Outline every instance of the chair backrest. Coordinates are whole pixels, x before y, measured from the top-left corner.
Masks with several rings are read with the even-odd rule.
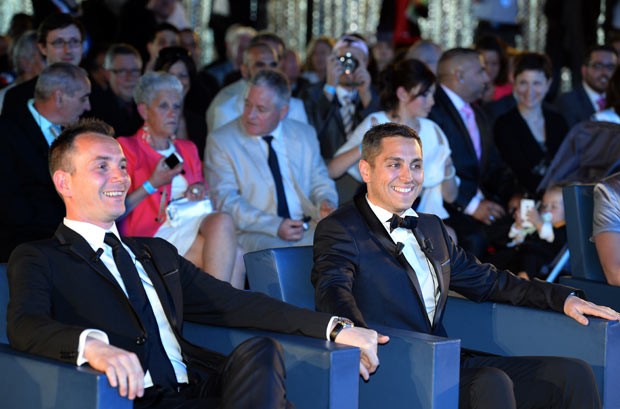
[[[607,283],[606,282],[594,243],[589,239],[592,235],[593,209],[593,184],[576,184],[564,187],[563,193],[567,231],[567,238],[570,254],[572,276],[577,278]]]
[[[0,263],[0,343],[8,344],[7,329],[7,310],[9,298],[8,282],[7,273],[7,263]]]
[[[245,254],[244,259],[248,281],[252,290],[264,293],[272,297],[300,307],[314,309],[314,289],[310,280],[310,274],[313,263],[312,256],[313,249],[310,245],[301,247],[292,247],[261,250]]]

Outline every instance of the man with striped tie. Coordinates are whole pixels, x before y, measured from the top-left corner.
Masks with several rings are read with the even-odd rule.
[[[325,160],[329,161],[359,123],[368,115],[380,109],[378,94],[372,85],[371,77],[367,69],[369,55],[367,43],[360,37],[356,35],[343,35],[336,43],[327,61],[327,71],[325,83],[316,84],[308,88],[300,97],[304,102],[310,123],[314,126],[317,132],[321,148],[321,154]],[[352,198],[360,184],[345,173],[336,183],[341,202],[345,202]]]

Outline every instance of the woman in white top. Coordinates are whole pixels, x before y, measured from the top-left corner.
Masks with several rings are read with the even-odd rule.
[[[415,130],[421,138],[424,164],[424,178],[423,189],[416,211],[435,214],[443,219],[448,218],[448,214],[443,205],[444,201],[450,203],[456,199],[458,188],[458,180],[451,158],[451,151],[445,135],[437,124],[426,118],[434,104],[435,76],[424,63],[414,59],[407,59],[388,66],[382,73],[381,103],[385,110],[374,113],[365,118],[353,132],[347,142],[341,146],[328,166],[329,176],[335,179],[347,172],[358,181],[363,182],[357,165],[361,157],[360,147],[364,134],[374,125],[391,122],[407,125]]]

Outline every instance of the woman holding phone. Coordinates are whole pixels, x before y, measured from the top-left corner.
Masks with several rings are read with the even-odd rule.
[[[118,227],[123,235],[134,236],[161,237],[175,245],[180,254],[208,273],[239,288],[244,286],[244,268],[239,252],[232,219],[227,213],[213,212],[206,197],[207,189],[202,173],[202,166],[195,144],[189,140],[175,138],[181,111],[183,91],[180,81],[170,73],[150,72],[141,77],[133,94],[140,114],[144,120],[144,126],[133,136],[117,138],[127,159],[127,169],[133,182],[126,200],[128,212]]]

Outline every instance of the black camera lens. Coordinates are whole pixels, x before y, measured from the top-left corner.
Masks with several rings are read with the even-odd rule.
[[[349,52],[348,52],[343,55],[339,57],[339,60],[344,69],[344,74],[348,75],[352,74],[355,71],[359,64],[358,60]]]

